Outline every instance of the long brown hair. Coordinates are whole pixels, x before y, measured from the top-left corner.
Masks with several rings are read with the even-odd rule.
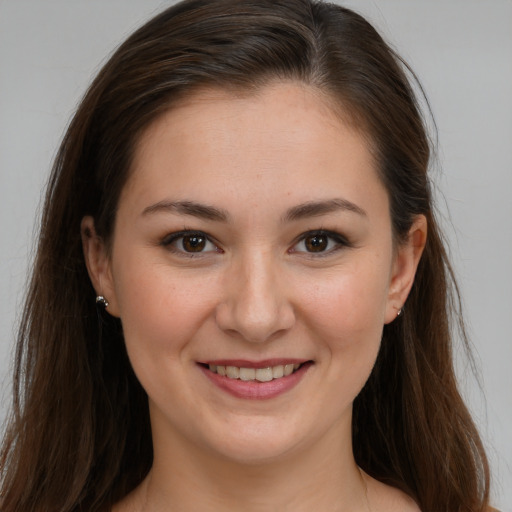
[[[106,510],[140,483],[153,464],[147,397],[133,373],[124,346],[120,321],[98,312],[84,262],[80,237],[80,219],[92,214],[98,233],[106,242],[111,238],[119,195],[130,170],[133,148],[144,129],[178,99],[204,86],[249,92],[276,80],[293,80],[308,84],[330,97],[345,116],[365,133],[378,164],[378,172],[389,193],[392,224],[397,243],[405,237],[416,214],[427,216],[429,237],[403,316],[384,328],[381,352],[368,382],[354,403],[353,424],[354,452],[357,463],[373,477],[402,489],[414,498],[425,512],[484,511],[488,504],[489,470],[480,438],[457,389],[452,362],[451,324],[461,322],[458,293],[433,210],[429,179],[430,144],[424,122],[408,78],[414,75],[365,19],[346,8],[312,0],[186,0],[166,10],[135,32],[113,55],[90,86],[65,135],[48,184],[37,255],[19,333],[14,381],[14,404],[1,455],[3,512],[47,510],[65,512]]]

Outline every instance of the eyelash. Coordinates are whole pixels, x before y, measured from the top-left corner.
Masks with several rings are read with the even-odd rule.
[[[336,232],[322,229],[320,230],[312,230],[302,234],[294,243],[288,252],[291,253],[298,253],[297,252],[306,254],[311,257],[326,257],[344,248],[352,247],[352,244],[343,236]],[[327,250],[321,250],[317,252],[304,250],[300,251],[295,248],[300,244],[305,243],[308,238],[315,238],[313,237],[327,239]]]
[[[213,240],[205,232],[190,230],[185,230],[173,233],[167,236],[162,240],[161,245],[173,252],[182,256],[191,257],[199,257],[207,253],[214,252],[219,253],[223,252]],[[186,238],[192,239],[194,237],[203,239],[205,244],[210,244],[215,248],[205,251],[196,251],[198,252],[184,250],[184,248],[180,249],[175,245],[178,241],[182,240],[182,245]]]
[[[302,234],[294,241],[287,253],[301,253],[309,255],[311,257],[324,257],[332,254],[344,248],[353,246],[344,236],[336,232],[322,229],[320,230],[312,230]],[[211,237],[202,231],[188,230],[184,230],[167,235],[162,241],[161,245],[173,252],[182,256],[191,257],[200,257],[210,252],[220,253],[224,252]],[[182,245],[186,239],[193,239],[194,237],[203,240],[205,245],[211,244],[214,249],[194,251],[187,251],[184,247],[180,248],[176,247],[176,243],[181,241]],[[326,238],[327,250],[312,251],[304,250],[297,250],[297,246],[303,242],[305,245],[307,238],[315,238],[319,239]]]

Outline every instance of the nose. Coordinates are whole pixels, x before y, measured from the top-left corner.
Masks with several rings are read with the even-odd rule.
[[[295,314],[294,309],[287,295],[287,287],[278,266],[273,260],[271,255],[259,252],[244,258],[233,264],[226,272],[224,293],[216,309],[216,320],[219,327],[226,332],[238,335],[247,341],[254,342],[264,342],[273,338],[280,333],[288,331],[295,324]]]

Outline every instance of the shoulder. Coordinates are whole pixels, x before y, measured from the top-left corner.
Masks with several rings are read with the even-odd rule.
[[[144,500],[144,494],[143,489],[141,485],[140,485],[112,507],[110,512],[132,512],[135,510],[143,510],[145,505]]]
[[[368,494],[368,498],[373,510],[380,512],[421,512],[421,510],[416,502],[412,498],[402,491],[379,481],[374,479],[365,473],[364,476],[367,483]],[[489,506],[485,512],[501,512],[500,510]]]
[[[421,511],[417,503],[408,495],[402,491],[394,487],[385,484],[365,474],[365,480],[367,481],[368,499],[372,510],[380,512],[421,512]]]

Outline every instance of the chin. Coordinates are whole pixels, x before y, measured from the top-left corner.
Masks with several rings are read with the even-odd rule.
[[[238,418],[219,429],[212,429],[208,431],[202,441],[203,447],[214,457],[223,459],[227,462],[253,466],[262,465],[285,459],[301,449],[301,446],[304,442],[305,433],[281,422],[274,418],[265,417],[261,418],[253,417]]]
[[[242,465],[257,466],[273,463],[284,460],[300,449],[298,443],[291,439],[277,438],[274,433],[272,438],[265,435],[255,435],[249,434],[243,437],[239,435],[235,438],[230,437],[226,442],[216,448],[217,457],[221,457],[230,462]]]
[[[221,429],[209,431],[208,442],[210,451],[216,452],[214,456],[223,458],[227,461],[243,465],[254,466],[285,462],[315,446],[323,444],[328,439],[332,441],[332,433],[338,440],[340,436],[340,424],[331,429],[321,421],[309,422],[307,417],[274,417],[270,416],[258,417],[253,415],[252,417],[238,417],[232,418],[228,425],[224,425]]]

